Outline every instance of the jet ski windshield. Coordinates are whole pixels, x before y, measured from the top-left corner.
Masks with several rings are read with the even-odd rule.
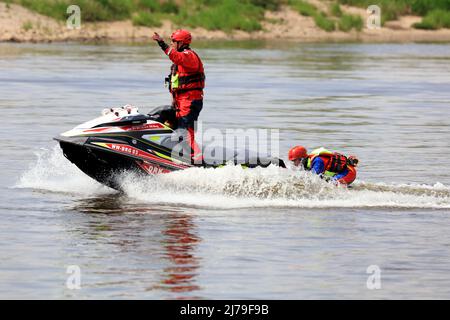
[[[137,115],[133,115],[127,116],[122,118],[118,121],[103,123],[96,126],[93,128],[98,127],[117,126],[134,125],[143,124],[147,122],[150,118],[150,117],[146,115],[139,114]]]

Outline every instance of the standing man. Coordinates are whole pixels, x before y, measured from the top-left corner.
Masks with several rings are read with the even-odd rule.
[[[195,141],[194,132],[194,124],[197,120],[200,112],[203,106],[203,91],[205,84],[205,77],[203,64],[199,56],[189,47],[192,37],[189,31],[180,29],[171,34],[171,45],[166,44],[163,39],[155,32],[152,39],[156,41],[161,48],[173,63],[171,67],[171,72],[168,79],[169,85],[169,90],[173,97],[173,106],[175,110],[178,123],[178,128],[186,130],[183,137],[191,148],[191,157],[193,161],[197,163],[203,159],[202,154],[200,149]]]

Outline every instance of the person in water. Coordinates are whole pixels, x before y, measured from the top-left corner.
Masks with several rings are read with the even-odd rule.
[[[168,84],[169,90],[173,97],[172,104],[176,112],[177,126],[180,129],[186,130],[183,137],[191,148],[191,157],[195,162],[202,161],[203,157],[200,149],[195,141],[194,132],[194,125],[198,118],[203,106],[203,90],[205,86],[205,76],[203,64],[199,56],[190,47],[192,37],[189,31],[180,29],[171,34],[171,45],[166,44],[162,37],[155,32],[152,39],[156,41],[161,48],[173,63],[171,67],[171,72],[169,76],[166,80]]]
[[[295,146],[289,150],[288,157],[290,161],[292,161],[295,166],[300,166],[307,170],[319,175],[325,179],[337,182],[344,185],[350,185],[355,180],[357,172],[356,170],[359,160],[354,156],[347,157],[339,153],[330,151],[322,147],[314,150],[308,154],[306,149],[302,146]]]

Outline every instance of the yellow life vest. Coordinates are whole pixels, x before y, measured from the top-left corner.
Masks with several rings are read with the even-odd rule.
[[[178,73],[174,75],[173,74],[170,78],[171,82],[171,88],[173,89],[177,89],[179,86],[179,75]]]

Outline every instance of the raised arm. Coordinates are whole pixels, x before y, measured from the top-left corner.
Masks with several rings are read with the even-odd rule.
[[[162,37],[161,37],[155,32],[151,39],[156,40],[158,44],[164,52],[174,64],[182,66],[188,69],[197,70],[199,67],[199,60],[195,53],[190,50],[185,50],[179,53],[175,48],[171,47],[166,43]]]

